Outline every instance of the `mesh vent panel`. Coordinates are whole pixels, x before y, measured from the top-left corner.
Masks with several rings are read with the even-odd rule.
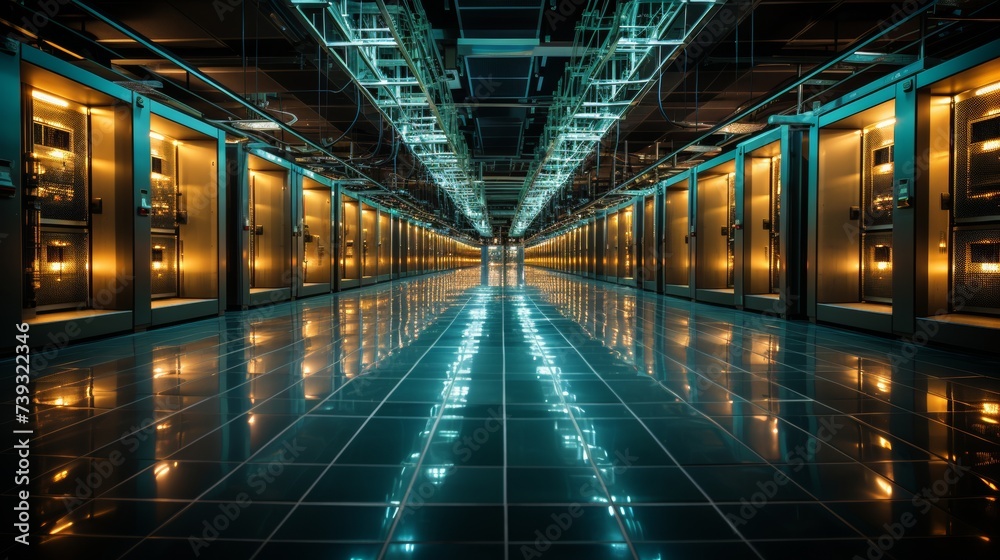
[[[771,181],[770,220],[771,225],[770,252],[770,293],[778,293],[780,286],[780,224],[781,166],[780,157],[772,158],[771,169],[772,177]]]
[[[41,220],[63,220],[86,223],[89,213],[89,195],[87,185],[87,116],[74,109],[35,99],[32,103],[32,118],[31,135],[32,151],[37,159],[39,167],[39,195],[41,199]]]
[[[893,196],[894,126],[884,126],[866,130],[864,135],[863,152],[863,183],[864,223],[865,227],[892,224]]]
[[[175,225],[177,206],[176,170],[176,153],[174,147],[169,139],[162,140],[151,138],[151,206],[151,227],[155,229],[173,229]]]
[[[995,313],[1000,313],[1000,228],[990,230],[959,230],[954,233],[953,290],[953,299],[952,303],[954,311],[968,310]]]
[[[151,284],[153,297],[174,297],[178,295],[178,273],[177,240],[174,236],[152,235],[151,273]]]
[[[862,284],[862,301],[891,301],[892,295],[892,232],[887,232],[864,233],[862,241],[863,253]]]
[[[1000,218],[1000,113],[1000,90],[981,95],[972,95],[955,103],[955,156],[954,215],[956,219],[990,217]]]
[[[736,219],[736,205],[734,188],[735,186],[735,175],[731,173],[727,175],[727,196],[728,204],[727,223],[726,225],[728,233],[727,246],[727,288],[733,288],[735,283],[734,267],[735,261],[735,233],[734,226]]]
[[[86,306],[89,293],[89,244],[88,235],[84,232],[60,232],[42,231],[41,236],[39,287],[36,293],[38,307],[50,309]]]

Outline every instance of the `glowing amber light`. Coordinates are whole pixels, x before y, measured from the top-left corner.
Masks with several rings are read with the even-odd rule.
[[[69,107],[69,103],[65,100],[44,92],[37,90],[32,90],[32,96],[34,99],[42,101],[65,108]]]
[[[154,474],[155,478],[159,479],[161,477],[166,475],[170,470],[171,466],[165,463],[161,463],[154,468]]]
[[[889,392],[889,383],[884,379],[880,378],[876,378],[876,386],[878,391],[883,392]]]
[[[1000,81],[992,84],[985,86],[976,90],[974,95],[979,96],[988,94],[1000,90]]]
[[[879,477],[876,482],[878,487],[885,495],[890,496],[892,495],[892,486],[887,482]]]
[[[56,526],[50,531],[50,534],[56,534],[72,526],[74,523],[70,521]]]
[[[155,245],[152,249],[151,262],[152,260],[152,270],[158,271],[162,269],[164,265],[164,252],[167,247],[160,245]]]

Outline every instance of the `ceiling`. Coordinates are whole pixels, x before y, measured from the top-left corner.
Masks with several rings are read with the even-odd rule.
[[[710,147],[725,146],[746,137],[735,132],[707,133],[711,127],[734,120],[760,128],[770,115],[809,109],[814,102],[825,103],[914,60],[923,50],[928,58],[946,58],[996,38],[998,2],[980,0],[900,3],[896,0],[733,0],[715,5],[706,23],[644,89],[641,97],[609,131],[567,187],[553,197],[531,226],[528,235],[591,206],[616,202],[616,188],[660,159],[674,154],[677,165],[693,165],[704,153],[679,150],[692,143]],[[343,173],[345,163],[383,185],[371,193],[389,203],[404,205],[473,235],[476,231],[449,197],[434,186],[432,178],[379,110],[370,103],[328,49],[323,49],[296,16],[293,0],[168,0],[143,2],[94,0],[83,3],[171,53],[165,57],[73,3],[62,8],[47,25],[35,30],[17,22],[30,21],[32,1],[0,7],[0,18],[8,29],[57,54],[73,53],[92,61],[78,64],[125,74],[135,80],[158,80],[164,84],[158,92],[217,120],[247,118],[244,103],[218,90],[219,84],[285,123],[297,118],[290,128],[314,144],[313,149],[286,132],[260,133],[261,139],[333,173]],[[469,174],[481,187],[494,235],[503,235],[509,228],[533,160],[539,151],[556,87],[574,56],[584,14],[596,10],[609,16],[624,3],[587,0],[399,0],[401,9],[414,10],[426,24],[457,116],[457,128],[469,151]],[[854,56],[832,65],[800,88],[792,87],[799,76],[857,49],[859,41],[875,37],[863,51],[894,54],[874,60]],[[919,6],[931,6],[925,14],[893,27]],[[183,68],[196,67],[206,81]]]

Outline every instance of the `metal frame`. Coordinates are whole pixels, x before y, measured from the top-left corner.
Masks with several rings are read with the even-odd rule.
[[[663,68],[680,54],[690,39],[698,34],[707,21],[707,16],[722,3],[712,0],[696,1],[632,0],[619,6],[613,16],[602,18],[600,9],[584,13],[574,44],[574,56],[557,88],[539,148],[525,181],[510,231],[512,237],[521,237],[550,199],[570,182],[580,166],[593,152],[602,139],[648,89]],[[687,24],[693,16],[693,24]]]
[[[404,2],[390,7],[382,0],[370,2],[291,0],[298,18],[312,36],[349,75],[361,92],[394,128],[404,143],[428,171],[439,188],[443,189],[481,235],[492,236],[482,185],[474,180],[469,150],[459,129],[457,111],[422,8],[418,2]]]

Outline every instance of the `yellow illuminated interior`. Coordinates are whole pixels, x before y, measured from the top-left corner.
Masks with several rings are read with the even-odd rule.
[[[1000,90],[1000,82],[996,82],[977,89],[974,94],[976,96],[980,96],[992,93]]]
[[[163,251],[167,248],[162,245],[154,245],[153,248],[154,249],[152,259],[151,257],[152,266],[153,271],[162,271],[164,264],[164,255]]]
[[[69,102],[63,99],[39,90],[32,90],[32,97],[37,100],[52,104],[64,108],[69,108]]]

